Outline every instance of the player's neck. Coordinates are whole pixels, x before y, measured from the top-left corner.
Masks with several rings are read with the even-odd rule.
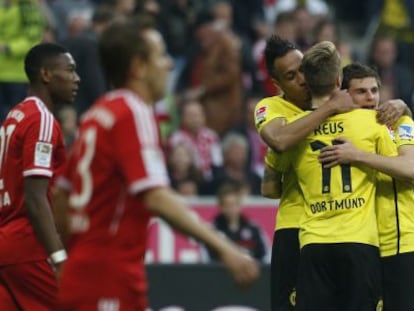
[[[311,105],[312,109],[316,109],[323,105],[324,104],[329,101],[330,97],[330,95],[325,95],[327,96],[319,96],[321,97],[314,96],[312,97],[312,101]]]
[[[29,86],[28,93],[28,97],[33,96],[38,98],[44,103],[47,108],[51,111],[53,110],[53,104],[52,99],[49,93],[43,88],[36,86],[32,86]]]
[[[150,105],[153,105],[154,101],[149,91],[148,92],[148,88],[145,84],[138,82],[140,81],[132,80],[127,83],[125,87],[131,91],[135,93],[146,103]]]

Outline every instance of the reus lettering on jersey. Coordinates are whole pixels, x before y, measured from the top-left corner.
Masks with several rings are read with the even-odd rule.
[[[36,143],[34,158],[35,156],[34,164],[37,166],[49,168],[51,167],[53,149],[53,145],[49,143],[40,142]]]

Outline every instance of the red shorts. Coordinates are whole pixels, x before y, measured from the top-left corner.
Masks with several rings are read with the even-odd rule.
[[[58,302],[59,306],[58,311],[145,311],[147,306],[146,283],[139,282],[139,278],[136,272],[140,270],[134,266],[133,271],[130,271],[127,264],[101,261],[102,262],[90,262],[76,261],[70,258],[63,267],[59,288]],[[145,283],[145,288],[139,285]]]
[[[0,267],[0,311],[7,311],[28,310],[32,311],[50,311],[54,309],[56,305],[57,289],[57,284],[55,275],[47,261],[39,261],[16,264],[4,266]]]

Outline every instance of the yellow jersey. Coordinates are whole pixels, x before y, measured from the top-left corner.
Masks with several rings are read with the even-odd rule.
[[[278,212],[276,218],[275,230],[291,228],[299,228],[299,221],[303,213],[304,201],[299,189],[296,177],[293,170],[286,172],[283,176],[283,186],[282,193],[279,204]],[[274,96],[272,97],[268,97],[260,101],[255,108],[255,121],[256,129],[260,132],[265,125],[277,118],[287,119],[299,114],[303,113],[303,110],[285,100],[280,96]],[[274,167],[278,154],[268,152],[265,159],[265,163],[270,163],[269,167]]]
[[[288,155],[292,166],[296,173],[305,202],[305,211],[300,222],[300,231],[299,236],[301,247],[313,243],[361,243],[375,246],[379,245],[375,208],[376,171],[364,166],[342,164],[331,168],[324,168],[318,160],[318,156],[321,148],[336,143],[335,138],[346,137],[358,148],[367,152],[390,155],[395,147],[388,129],[376,122],[376,112],[371,110],[357,109],[350,112],[336,115],[327,119],[318,127]],[[305,112],[304,114],[288,121],[290,122],[310,112]]]
[[[412,184],[408,182],[395,179],[383,173],[378,173],[378,177],[376,195],[376,207],[380,247],[380,252],[382,257],[396,255],[401,253],[414,252],[414,189]],[[403,116],[397,123],[393,132],[395,139],[395,146],[393,155],[397,156],[397,148],[403,145],[414,145],[414,121],[409,117]]]

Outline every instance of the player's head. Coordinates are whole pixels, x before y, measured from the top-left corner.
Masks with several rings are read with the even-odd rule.
[[[267,70],[272,80],[282,91],[286,99],[298,106],[304,108],[308,105],[310,98],[309,94],[303,74],[301,70],[301,63],[303,55],[293,43],[283,39],[276,35],[273,35],[267,39],[266,46],[264,53]]]
[[[159,32],[154,28],[152,20],[146,16],[141,16],[137,18],[117,21],[108,26],[101,36],[99,44],[99,49],[101,60],[106,76],[112,87],[117,88],[128,87],[139,93],[147,102],[154,102],[162,98],[164,95],[168,73],[172,66],[172,62],[169,56],[166,54],[164,42]]]
[[[75,97],[80,79],[76,71],[76,65],[74,60],[70,53],[62,46],[52,43],[41,43],[31,48],[25,57],[24,64],[25,71],[32,87],[42,87],[46,88],[53,102],[60,103],[72,103]]]
[[[353,63],[348,65],[343,68],[343,75],[342,88],[347,89],[354,102],[358,105],[365,108],[369,108],[373,109],[377,107],[379,103],[379,95],[380,79],[378,73],[372,68],[366,65],[359,63]]]
[[[342,73],[341,68],[341,60],[334,44],[329,41],[323,41],[311,47],[304,55],[302,66],[306,81],[313,96],[319,97],[329,95],[340,86]]]

